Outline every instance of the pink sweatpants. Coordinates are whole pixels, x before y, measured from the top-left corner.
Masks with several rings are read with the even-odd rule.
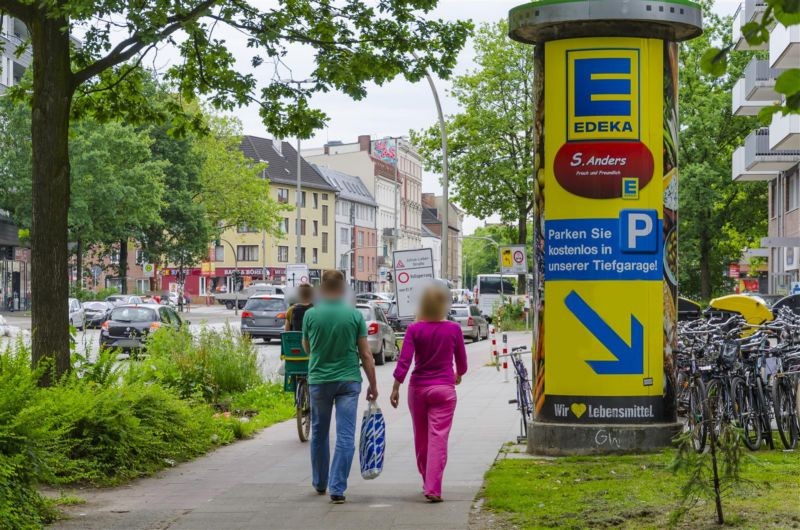
[[[432,386],[409,386],[408,401],[413,423],[417,464],[420,473],[423,479],[423,490],[426,495],[441,496],[443,474],[447,460],[449,435],[452,424],[457,398],[454,385],[436,385]]]

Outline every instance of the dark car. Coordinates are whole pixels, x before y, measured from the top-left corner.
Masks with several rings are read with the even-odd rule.
[[[85,316],[85,322],[87,327],[98,328],[108,319],[114,307],[112,304],[101,301],[91,301],[83,303],[83,307]]]
[[[780,308],[786,307],[796,314],[800,314],[800,294],[795,294],[786,296],[775,302],[772,308],[773,313],[777,314]]]
[[[415,317],[410,317],[398,318],[397,302],[392,302],[388,310],[384,310],[389,324],[396,333],[405,333],[409,325],[415,321]]]
[[[259,338],[268,343],[272,339],[280,339],[280,335],[284,331],[286,314],[288,307],[284,295],[258,295],[250,297],[247,301],[241,314],[241,333],[254,338]]]
[[[170,327],[178,330],[184,323],[175,311],[170,307],[154,304],[130,304],[115,307],[106,321],[101,325],[100,344],[101,349],[115,348],[123,351],[134,352],[145,348],[148,336],[162,327]]]

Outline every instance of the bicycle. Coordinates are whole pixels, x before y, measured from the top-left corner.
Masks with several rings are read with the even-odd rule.
[[[511,349],[511,354],[499,355],[498,357],[509,357],[515,370],[516,392],[516,398],[508,401],[511,404],[517,404],[517,410],[521,413],[520,426],[520,434],[517,438],[518,444],[527,440],[527,435],[528,423],[532,420],[533,414],[532,389],[530,380],[527,369],[522,358],[522,354],[529,354],[533,353],[524,346],[519,346]]]
[[[310,440],[311,422],[311,407],[309,387],[307,378],[309,357],[302,347],[302,332],[282,332],[281,337],[281,359],[285,361],[284,380],[284,390],[293,392],[295,405],[298,437],[302,443]]]

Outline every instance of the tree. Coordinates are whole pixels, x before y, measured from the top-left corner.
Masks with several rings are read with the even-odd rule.
[[[33,192],[31,233],[32,251],[33,312],[32,363],[53,358],[56,376],[70,370],[68,318],[58,318],[53,308],[66,308],[68,282],[66,266],[70,173],[68,146],[69,124],[72,116],[91,115],[99,120],[120,119],[133,124],[153,117],[153,110],[141,86],[148,77],[141,64],[165,44],[174,46],[181,58],[163,72],[164,79],[173,84],[183,99],[206,97],[215,108],[228,109],[255,101],[268,130],[280,137],[295,136],[307,137],[326,122],[325,114],[307,104],[312,93],[337,89],[356,98],[363,98],[367,80],[380,84],[400,75],[417,82],[428,68],[443,77],[450,74],[470,29],[470,23],[427,20],[421,15],[434,7],[436,0],[380,0],[375,8],[360,0],[332,3],[328,0],[295,0],[261,8],[239,0],[182,0],[151,2],[123,0],[0,0],[0,11],[20,19],[29,29],[33,61],[33,85],[14,92],[20,98],[30,89]],[[227,26],[245,34],[255,68],[267,62],[277,75],[259,90],[254,76],[235,71],[236,58],[224,40],[214,35],[216,26]],[[288,46],[302,45],[312,49],[316,62],[310,86],[296,87],[277,77],[286,70]],[[70,31],[83,37],[79,46],[71,42]]]
[[[705,300],[722,291],[725,270],[731,261],[738,261],[743,248],[754,245],[766,232],[766,183],[737,183],[732,181],[730,171],[732,154],[756,125],[754,119],[731,116],[732,87],[740,76],[748,59],[743,53],[732,57],[729,74],[719,78],[704,72],[700,61],[715,42],[730,42],[731,18],[719,18],[711,12],[711,1],[702,3],[705,14],[705,32],[701,37],[683,44],[680,55],[680,77],[679,107],[681,128],[679,157],[681,179],[679,200],[680,268],[680,292]]]
[[[530,47],[508,39],[507,23],[502,21],[494,24],[485,24],[478,29],[474,40],[476,69],[454,79],[452,93],[460,107],[460,112],[447,119],[448,148],[450,177],[455,189],[455,200],[469,214],[482,219],[498,213],[503,223],[514,223],[517,227],[517,244],[528,244],[528,219],[533,207],[533,119],[532,96],[533,55]],[[411,133],[413,140],[424,157],[427,169],[441,172],[441,136],[437,125],[425,130]],[[524,288],[526,281],[517,282]]]
[[[495,224],[477,228],[471,236],[465,236],[463,242],[463,250],[465,270],[465,285],[475,286],[477,274],[493,274],[499,272],[499,255],[498,248],[485,238],[489,238],[499,245],[510,245],[518,241],[518,229],[510,225]]]

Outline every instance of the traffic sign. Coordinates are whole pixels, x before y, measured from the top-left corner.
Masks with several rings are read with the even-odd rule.
[[[528,271],[527,264],[526,245],[513,245],[500,247],[500,266],[501,274],[515,275],[520,274],[526,274]]]
[[[308,283],[310,275],[309,269],[307,264],[290,264],[286,266],[287,286],[296,287],[304,283]]]
[[[395,284],[395,293],[399,318],[415,317],[420,296],[425,287],[435,279],[432,248],[425,248],[412,250],[398,251],[393,252],[394,276],[397,280]]]
[[[148,278],[152,278],[154,275],[155,269],[155,265],[151,263],[145,263],[142,265],[143,275],[144,277]]]

